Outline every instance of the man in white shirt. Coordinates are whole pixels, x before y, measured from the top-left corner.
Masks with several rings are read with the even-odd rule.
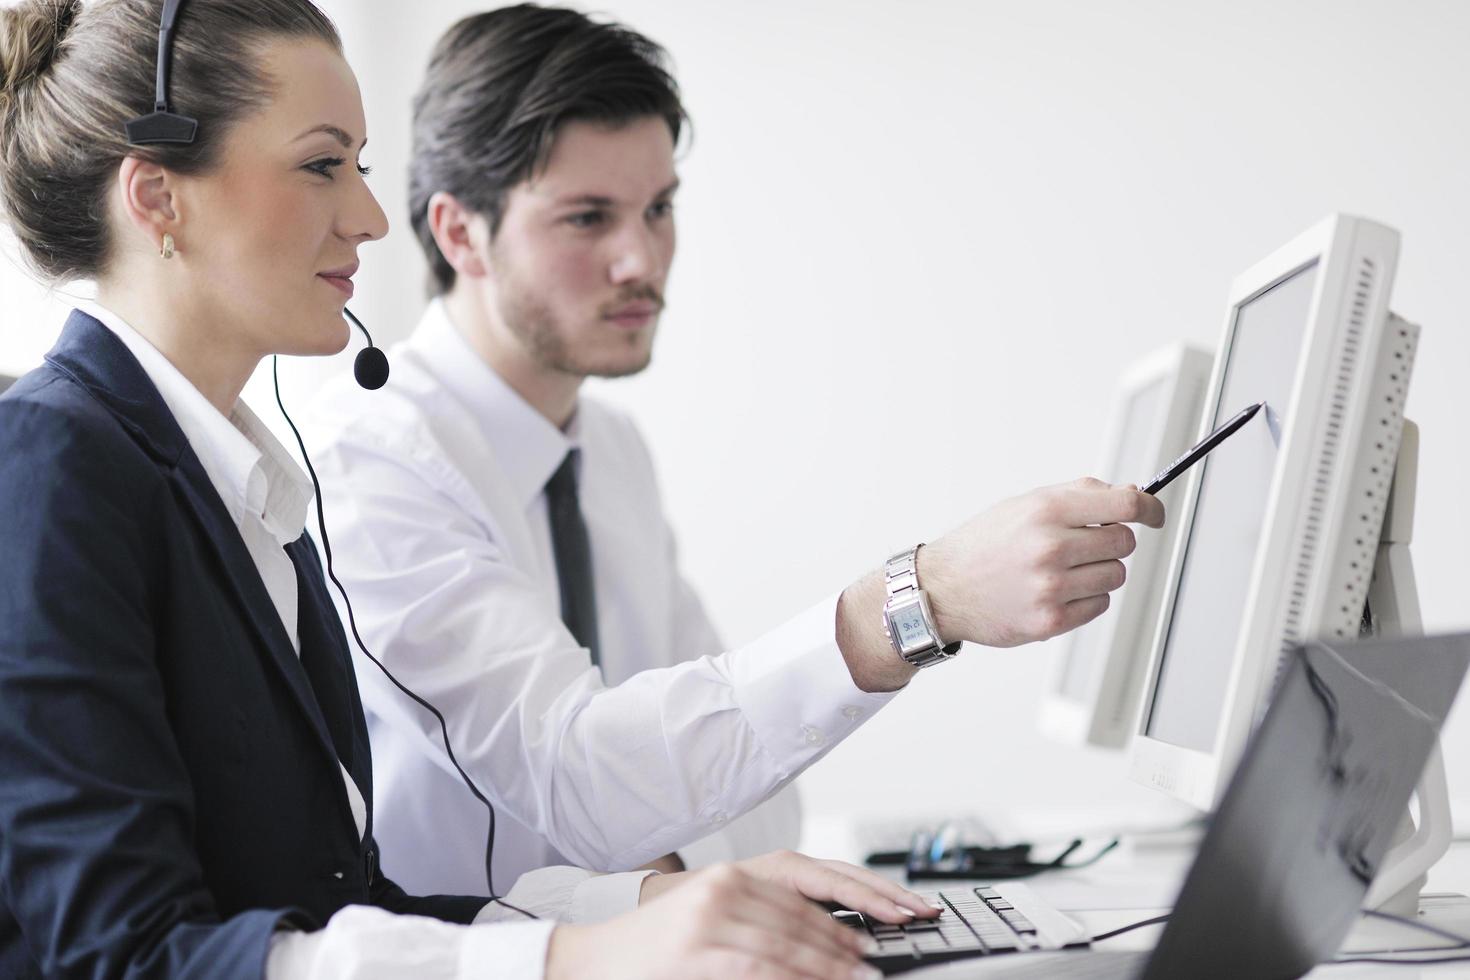
[[[1056,634],[1102,613],[1134,540],[1122,521],[1163,522],[1157,500],[1091,481],[1017,497],[892,567],[886,581],[904,657],[884,634],[885,576],[875,573],[752,644],[725,653],[678,568],[646,451],[630,422],[578,394],[585,377],[629,375],[647,366],[674,248],[674,151],[684,114],[657,45],[619,26],[598,24],[579,13],[521,5],[461,20],[438,44],[416,103],[411,217],[431,262],[435,297],[413,337],[393,350],[391,382],[376,394],[333,385],[315,407],[308,440],[321,471],[337,561],[369,649],[445,713],[459,761],[502,811],[495,839],[495,879],[555,861],[617,871],[675,854],[770,797],[879,708],[918,666],[944,660],[945,640],[1011,645]],[[482,893],[488,817],[461,785],[438,741],[437,727],[364,665],[358,670],[376,758],[376,832],[384,844],[385,870],[410,889]],[[933,611],[908,600],[922,585]]]
[[[393,352],[394,371],[403,378],[419,377],[439,394],[420,402],[410,389],[393,386],[388,409],[370,392],[374,415],[362,421],[369,428],[382,412],[397,421],[400,398],[440,417],[461,412],[469,439],[447,432],[441,444],[445,460],[470,479],[492,485],[475,496],[470,512],[501,542],[504,571],[523,580],[528,588],[509,592],[487,577],[479,607],[494,620],[519,617],[586,649],[589,663],[595,649],[602,681],[616,686],[640,672],[720,653],[724,648],[697,595],[678,571],[673,534],[665,520],[651,459],[631,420],[594,400],[579,398],[575,415],[560,429],[518,394],[459,334],[442,302],[432,302],[410,340]],[[485,846],[487,817],[453,773],[403,739],[379,738],[374,751],[378,775],[390,788],[380,795],[376,830],[387,852],[411,855],[402,870],[411,887],[452,881],[470,893],[484,885],[481,864],[463,861]],[[561,629],[561,584],[548,498],[556,500],[556,479],[574,480],[590,544],[593,574],[581,593],[596,602],[591,644]],[[800,815],[794,788],[787,788],[753,811],[692,846],[679,848],[683,866],[695,867],[797,845]],[[494,879],[510,883],[530,869],[568,862],[547,840],[508,814],[500,814],[496,830]],[[320,455],[330,519],[357,513],[362,501],[338,501],[338,494],[358,495],[362,488],[336,469],[353,452],[348,434]],[[371,527],[344,526],[342,554],[348,554]],[[375,638],[370,648],[395,660],[402,638]],[[359,399],[334,387],[326,400],[356,405]],[[679,870],[679,863],[665,858],[660,870]],[[384,734],[375,711],[372,726],[375,736]],[[486,658],[507,652],[493,648],[478,653]],[[471,689],[477,682],[472,668],[465,675]]]

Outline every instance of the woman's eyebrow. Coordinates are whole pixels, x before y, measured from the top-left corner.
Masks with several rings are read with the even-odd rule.
[[[295,138],[297,142],[309,136],[320,132],[334,137],[345,149],[349,149],[353,146],[354,140],[345,130],[330,124],[319,124],[308,129]],[[363,138],[362,145],[366,145],[367,139]]]

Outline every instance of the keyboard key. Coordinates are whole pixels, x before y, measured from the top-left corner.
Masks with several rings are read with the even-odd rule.
[[[1017,933],[1026,934],[1035,934],[1037,931],[1034,925],[1022,915],[1018,913],[1013,913],[1008,917],[1006,917],[1006,921]]]

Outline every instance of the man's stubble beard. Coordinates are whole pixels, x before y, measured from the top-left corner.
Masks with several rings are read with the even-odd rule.
[[[521,344],[533,361],[543,368],[579,377],[619,378],[637,375],[651,364],[653,340],[657,327],[657,320],[647,328],[647,341],[643,340],[641,333],[630,333],[621,338],[628,348],[644,348],[642,357],[631,362],[606,363],[595,357],[580,357],[553,314],[545,305],[513,289],[505,291],[501,312],[502,321],[510,332]]]

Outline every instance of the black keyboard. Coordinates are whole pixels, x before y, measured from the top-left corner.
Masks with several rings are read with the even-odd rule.
[[[995,889],[987,887],[951,889],[923,896],[946,906],[937,918],[896,925],[880,922],[853,911],[837,911],[833,916],[845,924],[865,931],[878,943],[878,952],[867,957],[868,962],[889,974],[953,959],[1039,948],[1036,927]]]

